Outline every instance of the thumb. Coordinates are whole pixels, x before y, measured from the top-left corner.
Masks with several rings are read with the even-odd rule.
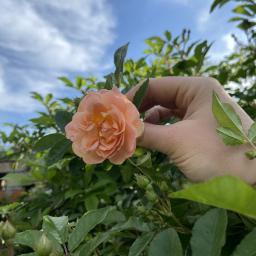
[[[156,150],[165,154],[169,155],[173,152],[174,148],[174,143],[172,143],[174,140],[174,135],[175,131],[174,126],[176,125],[157,125],[149,123],[144,123],[144,131],[141,137],[139,137],[137,143],[141,146],[149,149]]]

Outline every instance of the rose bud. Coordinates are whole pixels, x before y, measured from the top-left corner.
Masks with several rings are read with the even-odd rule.
[[[7,220],[2,227],[2,234],[1,234],[3,239],[6,241],[15,237],[16,233],[16,230],[12,224]]]
[[[52,250],[52,244],[51,242],[44,233],[43,233],[36,246],[35,250],[38,256],[49,256],[51,254]]]
[[[83,159],[87,164],[97,164],[102,162],[107,159],[114,164],[122,164],[127,159],[132,156],[136,148],[136,139],[142,134],[144,126],[142,121],[140,119],[140,115],[134,104],[125,97],[116,87],[111,90],[107,90],[103,89],[97,92],[91,92],[84,97],[81,101],[78,108],[77,113],[73,116],[72,120],[65,128],[67,138],[71,140],[74,153]]]
[[[135,176],[137,184],[140,188],[145,189],[149,183],[149,181],[146,176],[136,174]]]

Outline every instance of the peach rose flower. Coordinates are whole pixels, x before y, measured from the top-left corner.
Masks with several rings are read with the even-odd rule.
[[[65,126],[66,137],[73,142],[72,146],[74,153],[83,159],[87,164],[95,164],[103,162],[105,159],[109,159],[113,164],[121,164],[128,158],[132,156],[136,148],[136,138],[142,134],[144,126],[137,109],[133,103],[126,98],[116,87],[111,90],[107,90],[103,89],[97,92],[91,92],[83,98],[79,105],[77,113],[73,116],[72,121]]]

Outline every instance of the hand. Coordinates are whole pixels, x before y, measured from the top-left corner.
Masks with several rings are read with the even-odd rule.
[[[228,95],[220,84],[215,79],[202,77],[166,77],[162,78],[150,79],[148,91],[141,105],[140,111],[146,111],[145,124],[145,129],[143,135],[138,139],[138,144],[143,147],[159,151],[168,155],[188,178],[195,181],[200,181],[208,179],[212,177],[227,174],[237,176],[252,184],[256,182],[256,160],[248,160],[244,153],[251,149],[248,145],[234,146],[226,146],[216,131],[217,123],[212,113],[212,100],[213,90],[217,93],[222,101],[230,103],[242,120],[243,128],[247,131],[253,122],[252,120],[234,100]],[[180,117],[181,121],[170,125],[157,125],[160,121],[171,116],[175,116]],[[126,94],[131,101],[140,85],[137,85]]]

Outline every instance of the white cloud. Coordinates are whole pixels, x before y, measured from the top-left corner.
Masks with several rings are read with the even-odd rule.
[[[71,1],[61,0],[39,0],[35,1],[23,0],[9,0],[0,2],[0,14],[1,18],[0,27],[0,99],[0,110],[10,110],[15,112],[24,111],[32,112],[36,106],[29,98],[29,91],[35,90],[44,93],[55,90],[56,81],[55,78],[60,75],[71,72],[89,72],[104,68],[106,65],[103,60],[106,49],[113,41],[115,37],[114,31],[115,25],[115,20],[113,17],[111,7],[106,0],[75,0]]]
[[[245,36],[241,31],[235,30],[236,31],[231,31],[221,36],[219,40],[218,40],[213,44],[212,48],[209,53],[210,59],[211,61],[216,62],[223,60],[224,57],[227,56],[233,52],[234,52],[237,44],[232,36],[232,34],[234,34],[238,37],[240,41],[245,42],[246,40]]]
[[[200,4],[200,5],[202,4],[209,3],[213,0],[154,0],[152,1],[157,1],[158,3],[161,2],[168,4],[177,4],[187,6],[193,6]]]
[[[208,7],[206,8],[205,8],[200,11],[199,12],[197,16],[196,22],[197,24],[197,28],[200,32],[205,31],[206,31],[209,25],[210,20],[211,21],[210,17],[211,19],[211,14],[209,12],[209,7]]]

